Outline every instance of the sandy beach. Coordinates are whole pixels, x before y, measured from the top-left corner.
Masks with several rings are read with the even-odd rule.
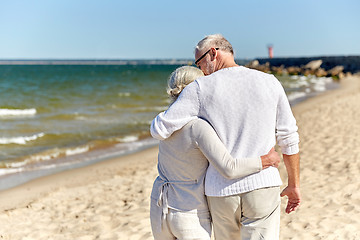
[[[157,148],[152,148],[134,154],[114,159],[40,178],[14,188],[0,192],[0,239],[77,239],[81,240],[100,239],[119,239],[123,240],[152,239],[149,216],[149,198],[153,182],[156,176]],[[299,126],[301,157],[301,184],[303,200],[300,209],[295,213],[288,215],[284,212],[286,200],[282,199],[281,239],[344,239],[351,240],[360,239],[360,178],[359,174],[360,166],[360,75],[354,75],[341,80],[341,88],[314,97],[294,106],[293,111]],[[279,168],[283,181],[287,182],[284,163]]]

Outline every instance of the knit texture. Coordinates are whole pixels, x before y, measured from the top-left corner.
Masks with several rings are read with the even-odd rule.
[[[283,88],[278,80],[272,75],[242,67],[233,67],[220,70],[208,76],[202,77],[187,86],[183,91],[176,102],[171,105],[168,110],[158,115],[153,121],[151,127],[151,135],[160,140],[168,137],[175,131],[182,127],[197,116],[208,121],[216,131],[222,141],[233,157],[254,157],[267,154],[277,141],[283,153],[289,155],[296,154],[299,150],[298,146],[299,138],[297,131],[296,121],[293,115],[287,98]],[[210,164],[206,174],[205,187],[205,193],[209,196],[227,196],[246,192],[265,187],[278,186],[282,184],[278,170],[272,167],[240,179],[230,180],[225,178]]]

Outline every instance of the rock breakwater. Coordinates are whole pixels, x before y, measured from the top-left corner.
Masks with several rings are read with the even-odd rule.
[[[337,56],[335,57],[313,57],[291,58],[275,58],[271,59],[267,58],[261,59],[262,58],[256,59],[246,64],[247,67],[259,70],[265,72],[269,72],[277,74],[302,75],[314,75],[320,77],[326,76],[341,79],[347,75],[350,75],[355,73],[360,72],[360,56]]]

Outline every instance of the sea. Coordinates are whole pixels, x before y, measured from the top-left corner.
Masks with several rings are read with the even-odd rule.
[[[39,64],[0,64],[0,190],[12,187],[38,177],[69,169],[83,166],[115,157],[139,151],[156,145],[158,141],[150,137],[149,129],[152,119],[160,112],[166,110],[170,102],[166,93],[167,80],[172,71],[185,64],[176,62],[148,63],[134,61],[116,64],[101,64],[93,63],[81,64],[61,62],[56,64],[46,61]],[[282,84],[292,105],[296,103],[330,89],[336,88],[338,84],[330,78],[318,78],[314,76],[297,76],[281,75],[277,78]]]

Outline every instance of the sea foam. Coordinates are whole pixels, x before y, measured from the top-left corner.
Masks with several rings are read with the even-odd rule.
[[[35,108],[30,108],[32,109],[0,109],[0,117],[6,117],[23,116],[31,116],[36,115],[37,111]]]
[[[117,138],[118,141],[123,143],[127,143],[134,142],[138,140],[138,137],[136,136],[126,136],[122,138]]]
[[[132,94],[131,93],[127,92],[120,92],[119,91],[118,96],[123,97],[128,97]]]
[[[290,102],[295,100],[299,98],[305,97],[306,95],[306,93],[302,92],[293,92],[288,95],[288,99]]]
[[[27,142],[35,140],[44,136],[46,134],[42,133],[40,133],[30,136],[21,136],[17,137],[3,138],[5,137],[0,138],[0,144],[18,144],[25,145]]]
[[[66,155],[67,156],[74,155],[82,153],[89,151],[89,146],[84,146],[86,147],[80,147],[71,149],[67,149],[65,153]]]

